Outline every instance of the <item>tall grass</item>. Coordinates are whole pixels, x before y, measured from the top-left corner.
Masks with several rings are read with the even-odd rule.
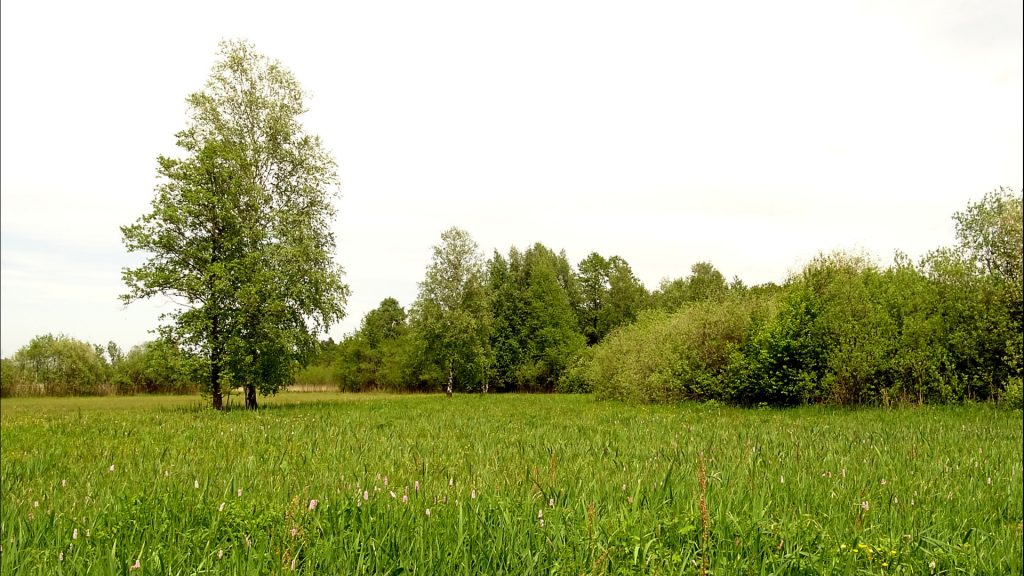
[[[213,413],[189,399],[129,399],[132,405],[107,404],[121,399],[11,399],[2,401],[0,563],[3,574],[103,573],[263,573],[358,574],[409,572],[419,574],[673,574],[826,573],[835,574],[1022,573],[1022,434],[1019,414],[979,406],[850,411],[822,408],[753,411],[705,405],[632,407],[578,396],[363,396],[322,394],[305,403],[292,394],[270,399],[259,412]]]

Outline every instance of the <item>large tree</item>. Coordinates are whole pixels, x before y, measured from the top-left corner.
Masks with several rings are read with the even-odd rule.
[[[485,263],[477,245],[466,231],[452,227],[441,235],[441,244],[434,247],[432,261],[421,284],[418,298],[411,310],[411,324],[421,349],[421,378],[434,386],[443,382],[456,389],[465,391],[479,389],[486,391],[490,352],[489,343],[490,317]]]
[[[223,390],[243,386],[248,408],[256,408],[256,392],[274,393],[289,382],[298,363],[315,350],[318,334],[343,317],[348,289],[333,258],[335,241],[331,228],[337,183],[336,165],[317,137],[306,133],[298,118],[305,112],[304,93],[291,72],[242,41],[225,41],[204,89],[188,97],[189,117],[187,127],[176,135],[181,158],[158,157],[159,182],[150,212],[122,231],[127,250],[148,254],[144,264],[122,271],[128,290],[122,297],[125,303],[162,294],[180,305],[165,316],[161,331],[200,359],[213,408],[221,409]]]

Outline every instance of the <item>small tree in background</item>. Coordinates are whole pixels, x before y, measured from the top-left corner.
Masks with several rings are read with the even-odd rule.
[[[419,295],[411,311],[412,336],[418,344],[421,378],[435,385],[444,384],[461,390],[486,389],[490,353],[489,342],[490,316],[484,259],[477,245],[466,231],[454,227],[442,233],[441,244],[434,247],[432,260],[420,285]]]

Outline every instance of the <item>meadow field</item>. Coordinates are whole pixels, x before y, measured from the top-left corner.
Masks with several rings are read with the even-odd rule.
[[[824,407],[748,410],[709,404],[634,406],[579,396],[539,395],[343,395],[331,393],[288,393],[267,399],[257,413],[236,409],[221,414],[202,407],[197,397],[26,398],[0,401],[0,490],[0,570],[4,574],[400,574],[1022,574],[1022,413],[983,405],[851,410]]]

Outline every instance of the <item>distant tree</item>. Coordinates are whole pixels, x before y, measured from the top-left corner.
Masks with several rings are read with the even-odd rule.
[[[563,253],[557,254],[538,243],[523,253],[512,247],[507,260],[496,252],[489,264],[492,321],[491,344],[493,355],[493,372],[497,385],[504,390],[553,390],[566,367],[585,345],[585,339],[579,333],[569,291],[572,285],[565,278],[565,271],[571,269]]]
[[[411,327],[420,346],[419,357],[421,378],[436,385],[441,383],[460,390],[487,389],[487,374],[490,354],[489,345],[490,316],[484,259],[477,245],[466,231],[452,227],[441,235],[441,244],[434,247],[432,260],[420,285],[419,295],[411,310]]]
[[[256,409],[256,392],[273,393],[291,382],[294,369],[317,347],[317,335],[343,316],[348,289],[341,279],[342,270],[333,260],[335,241],[330,225],[335,212],[331,201],[337,181],[335,163],[316,137],[306,134],[298,119],[305,111],[302,90],[289,70],[259,54],[247,42],[231,41],[221,43],[220,56],[203,91],[189,95],[190,120],[187,128],[176,135],[183,158],[158,157],[160,182],[150,212],[122,230],[127,250],[149,254],[144,264],[122,271],[128,291],[122,298],[126,303],[162,294],[181,306],[166,315],[162,333],[203,361],[206,385],[215,409],[223,408],[222,391],[231,387],[244,386],[247,407]]]
[[[193,369],[188,359],[174,343],[165,339],[158,339],[134,347],[118,361],[114,365],[114,382],[120,393],[130,394],[139,393],[152,393],[181,394],[196,391],[196,383],[193,377]]]
[[[100,347],[65,336],[55,336],[48,334],[35,337],[12,356],[10,367],[20,382],[11,382],[13,386],[27,387],[30,394],[56,395],[89,395],[106,393],[109,375],[106,359],[96,350]]]

